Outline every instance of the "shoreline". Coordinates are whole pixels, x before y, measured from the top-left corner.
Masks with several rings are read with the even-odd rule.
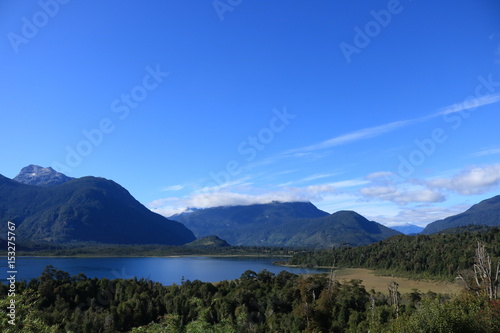
[[[383,272],[371,269],[361,268],[343,268],[337,267],[335,270],[335,279],[341,283],[347,283],[352,280],[361,280],[361,283],[367,291],[373,289],[383,293],[387,293],[387,287],[391,281],[397,281],[400,293],[409,293],[416,289],[422,293],[429,292],[433,292],[445,294],[458,294],[463,288],[459,283],[455,282],[427,278],[423,279],[400,276],[396,276],[388,274],[383,275]],[[33,258],[37,259],[52,258],[79,259],[118,258],[192,258],[196,257],[219,258],[287,258],[292,256],[279,256],[266,254],[226,255],[191,255],[146,256],[88,256],[84,255],[76,256],[20,256],[17,258]],[[328,271],[321,272],[307,273],[316,275],[318,274],[329,275],[332,268],[331,266],[322,266],[306,267],[299,265],[293,265],[285,264],[285,261],[276,260],[271,263],[276,267],[291,268],[318,269],[323,269]],[[219,283],[230,280],[219,280],[211,283]]]
[[[281,258],[290,258],[294,255],[287,255],[265,254],[226,254],[190,254],[168,255],[163,256],[159,255],[84,255],[86,254],[78,255],[26,255],[17,255],[17,258],[171,258],[194,257],[219,257],[223,258],[236,257],[262,257],[266,258],[270,257]],[[8,257],[6,256],[0,256],[0,258],[5,259]]]

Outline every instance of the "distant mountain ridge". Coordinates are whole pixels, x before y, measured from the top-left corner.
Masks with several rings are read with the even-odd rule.
[[[37,165],[30,165],[23,168],[17,176],[13,180],[21,183],[29,185],[46,186],[52,186],[61,184],[74,179],[65,175],[54,170],[50,167],[45,168]]]
[[[174,215],[170,217],[175,220],[180,219],[188,225],[199,215],[203,216],[211,222],[210,227],[217,225],[228,226],[232,224],[238,225],[240,224],[244,225],[250,223],[255,223],[256,220],[262,222],[266,220],[275,223],[280,223],[281,220],[288,218],[299,218],[322,217],[330,214],[321,210],[309,202],[282,202],[274,201],[266,204],[236,205],[232,206],[221,206],[202,209],[189,210],[189,212]]]
[[[172,216],[169,218],[183,223],[194,232],[197,237],[201,237],[215,234],[233,245],[268,246],[330,247],[344,244],[361,245],[372,243],[400,233],[375,222],[371,221],[352,211],[342,211],[331,214],[320,210],[309,202],[274,202],[266,204],[259,204],[243,206],[214,207]]]
[[[407,224],[403,225],[390,227],[393,229],[407,235],[416,234],[417,234],[423,231],[425,227],[421,227],[413,224]]]
[[[365,245],[380,241],[392,236],[400,235],[401,233],[376,222],[370,221],[361,215],[353,211],[340,211],[318,218],[298,219],[289,223],[281,228],[277,228],[274,235],[268,239],[277,239],[277,234],[283,235],[283,245],[288,246],[301,246],[323,248],[328,248],[346,245],[354,246]]]
[[[181,222],[194,232],[197,238],[212,235],[216,235],[233,245],[255,245],[262,243],[258,238],[257,234],[270,227],[275,227],[287,222],[288,220],[296,218],[312,218],[325,216],[329,214],[316,208],[311,202],[272,202],[265,204],[239,205],[231,206],[221,206],[195,210],[170,216],[169,219]]]
[[[430,223],[426,227],[422,232],[422,234],[430,234],[439,232],[447,229],[470,225],[500,226],[500,195],[484,200],[474,205],[464,212],[447,218]]]
[[[7,235],[7,221],[16,222],[16,234],[18,240],[47,241],[57,243],[80,242],[94,242],[116,244],[152,244],[181,245],[195,240],[193,233],[179,222],[171,221],[162,216],[151,211],[134,199],[126,189],[114,182],[103,178],[91,177],[84,177],[67,181],[57,185],[47,185],[51,182],[43,182],[46,186],[34,185],[28,185],[12,180],[0,175],[0,231],[2,235]],[[49,170],[49,174],[55,174]]]

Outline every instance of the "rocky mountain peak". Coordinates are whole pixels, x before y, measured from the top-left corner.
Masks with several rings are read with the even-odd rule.
[[[30,165],[23,168],[20,172],[13,180],[21,183],[29,185],[46,186],[52,186],[61,184],[73,179],[74,179],[56,171],[50,167],[43,167],[36,165]]]

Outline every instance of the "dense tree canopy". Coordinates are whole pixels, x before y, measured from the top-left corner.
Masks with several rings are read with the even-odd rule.
[[[356,332],[486,332],[498,332],[500,328],[500,302],[465,292],[455,298],[431,293],[423,294],[416,290],[404,296],[395,291],[395,298],[373,290],[367,291],[359,279],[341,284],[327,274],[298,276],[284,271],[276,275],[265,270],[260,272],[246,271],[239,279],[215,284],[198,281],[185,281],[180,285],[165,286],[145,279],[115,280],[88,278],[81,274],[73,277],[49,265],[40,277],[28,283],[24,282],[16,284],[16,326],[8,324],[7,312],[9,301],[7,285],[0,285],[0,328],[2,332],[186,332]]]
[[[287,264],[309,266],[330,266],[335,265],[341,267],[361,267],[379,270],[401,276],[448,279],[455,279],[460,271],[471,268],[474,263],[474,255],[478,240],[485,243],[493,258],[500,258],[500,229],[495,227],[487,230],[472,228],[454,230],[451,232],[429,235],[407,236],[403,235],[391,237],[385,240],[365,246],[357,247],[345,246],[328,250],[302,253],[293,257]]]
[[[182,281],[180,285],[167,286],[144,279],[91,279],[82,274],[72,276],[49,265],[39,278],[26,282],[17,282],[15,286],[16,296],[9,296],[10,285],[0,284],[0,332],[172,332],[177,333],[206,332],[263,332],[462,332],[487,333],[500,332],[500,301],[480,288],[465,289],[458,295],[446,295],[414,290],[406,295],[399,292],[397,281],[393,281],[387,290],[366,290],[361,279],[340,283],[333,274],[297,275],[285,271],[275,274],[265,270],[260,272],[246,271],[237,280],[208,283],[200,281]],[[378,268],[404,273],[447,278],[453,276],[460,270],[470,270],[477,261],[474,254],[480,240],[496,264],[500,251],[500,229],[489,229],[485,232],[473,231],[426,236],[397,236],[376,244],[358,248],[343,247],[327,251],[303,253],[293,258],[294,263],[313,265],[338,265]],[[8,307],[15,298],[16,324],[11,326]]]

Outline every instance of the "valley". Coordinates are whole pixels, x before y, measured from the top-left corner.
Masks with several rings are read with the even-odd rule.
[[[151,211],[141,204],[125,189],[111,180],[97,177],[70,178],[47,167],[27,166],[13,181],[0,175],[0,218],[5,221],[15,221],[18,280],[8,290],[6,283],[0,284],[0,302],[5,309],[9,291],[19,291],[17,297],[23,300],[16,309],[21,328],[37,327],[36,332],[79,331],[79,325],[85,325],[85,332],[165,332],[239,332],[268,331],[278,327],[284,331],[352,331],[360,328],[377,332],[410,332],[424,321],[429,325],[447,325],[455,330],[461,327],[483,327],[478,332],[495,332],[496,326],[485,326],[485,320],[500,325],[500,313],[496,313],[496,299],[487,297],[484,278],[472,289],[479,246],[496,262],[500,259],[499,196],[482,201],[461,214],[431,223],[423,230],[409,223],[398,231],[366,218],[354,211],[345,210],[329,213],[320,210],[310,202],[271,202],[264,204],[226,206],[192,210],[166,218]],[[463,304],[472,307],[477,305],[490,312],[485,316],[473,311],[460,313]],[[436,307],[446,314],[442,317],[432,317]],[[7,312],[0,312],[0,320],[6,321]],[[0,246],[5,248],[8,240],[0,238]],[[7,223],[0,225],[1,232],[5,234]],[[466,278],[459,283],[458,275]]]

